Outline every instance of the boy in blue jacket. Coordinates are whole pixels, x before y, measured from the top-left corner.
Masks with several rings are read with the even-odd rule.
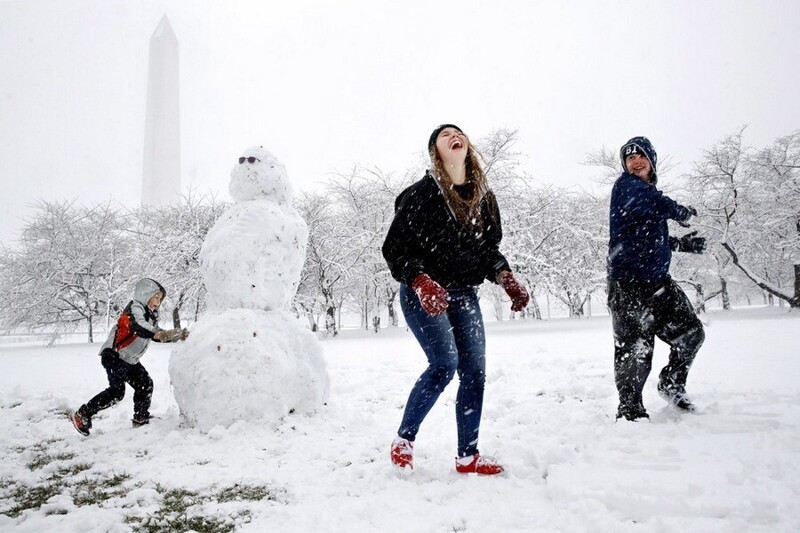
[[[611,313],[615,340],[615,380],[619,395],[619,405],[616,417],[634,421],[649,418],[642,401],[642,390],[651,370],[655,336],[671,346],[668,363],[659,374],[658,393],[681,411],[693,411],[694,407],[685,390],[688,371],[704,339],[703,327],[686,295],[668,274],[672,251],[703,253],[706,240],[693,232],[680,238],[670,237],[666,220],[671,219],[684,224],[697,213],[693,208],[680,205],[657,189],[656,151],[646,137],[634,137],[622,146],[620,155],[624,171],[614,184],[610,204],[610,232],[608,266],[608,305]]]
[[[139,362],[151,340],[158,342],[175,342],[188,338],[188,331],[180,328],[165,330],[158,327],[158,309],[167,293],[162,285],[150,278],[143,278],[136,283],[133,300],[128,304],[100,350],[101,363],[106,371],[109,382],[109,387],[95,396],[76,411],[70,413],[69,417],[77,431],[88,437],[92,424],[92,417],[100,411],[110,407],[122,400],[125,394],[125,382],[134,389],[133,401],[134,405],[133,427],[139,427],[149,423],[150,415],[149,410],[153,388],[153,382],[144,366]]]

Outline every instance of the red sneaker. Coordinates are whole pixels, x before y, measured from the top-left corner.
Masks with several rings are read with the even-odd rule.
[[[480,454],[474,454],[476,455],[460,458],[456,458],[456,470],[460,473],[476,473],[480,475],[494,475],[502,473],[505,469],[498,463],[492,459],[480,456]]]
[[[397,436],[393,441],[391,445],[390,455],[392,463],[402,468],[408,467],[413,469],[413,442]]]

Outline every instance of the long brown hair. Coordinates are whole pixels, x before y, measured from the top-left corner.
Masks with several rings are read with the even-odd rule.
[[[452,181],[444,167],[444,163],[434,143],[430,150],[430,155],[432,163],[434,178],[439,180],[445,199],[460,224],[466,224],[472,220],[476,223],[482,225],[482,217],[480,207],[481,202],[489,191],[486,176],[480,164],[480,154],[473,146],[468,137],[464,134],[467,139],[467,155],[465,160],[466,172],[466,180],[464,185],[468,188],[467,199],[463,198],[455,189]]]

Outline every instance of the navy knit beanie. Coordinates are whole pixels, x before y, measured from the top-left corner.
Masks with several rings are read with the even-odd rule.
[[[630,155],[638,153],[645,155],[650,163],[652,176],[654,184],[657,178],[657,154],[655,149],[649,139],[642,136],[632,138],[625,143],[620,150],[620,155],[623,171],[627,172],[627,168],[625,162],[625,158]]]
[[[462,133],[464,132],[459,127],[453,124],[441,124],[433,130],[430,136],[428,143],[428,151],[430,152],[435,144],[439,134],[441,133],[441,131],[448,127],[452,127]]]

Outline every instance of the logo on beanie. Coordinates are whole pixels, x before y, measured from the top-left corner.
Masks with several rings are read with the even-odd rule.
[[[625,147],[623,152],[625,157],[636,154],[642,154],[642,152],[638,146],[634,144],[630,144]]]

